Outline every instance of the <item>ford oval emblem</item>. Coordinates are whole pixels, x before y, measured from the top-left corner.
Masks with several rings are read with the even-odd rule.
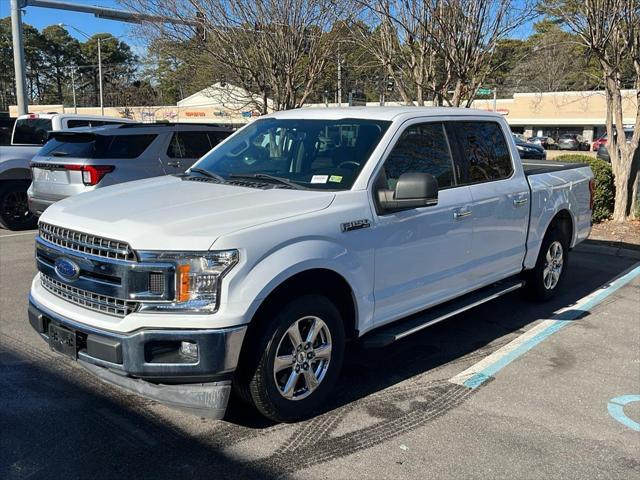
[[[67,258],[61,257],[56,259],[55,264],[55,271],[60,278],[66,281],[73,281],[78,278],[80,273],[80,269],[78,265],[74,262]]]

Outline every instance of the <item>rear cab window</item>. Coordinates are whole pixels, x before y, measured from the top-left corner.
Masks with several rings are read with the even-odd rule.
[[[489,121],[457,121],[448,123],[447,129],[457,139],[458,153],[455,161],[459,185],[470,184],[499,180],[510,178],[514,171],[512,160],[503,130],[497,122]]]
[[[17,120],[15,124],[12,143],[14,144],[39,145],[44,145],[46,142],[48,137],[48,133],[52,128],[52,119],[32,117],[34,118],[21,118]]]
[[[39,156],[49,156],[98,159],[131,159],[139,157],[149,146],[157,136],[156,134],[132,135],[99,135],[88,133],[57,133],[40,151]]]

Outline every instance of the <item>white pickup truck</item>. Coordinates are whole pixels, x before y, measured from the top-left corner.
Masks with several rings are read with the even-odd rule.
[[[378,348],[472,307],[523,287],[539,299],[550,299],[562,282],[570,249],[589,236],[594,180],[589,166],[544,162],[522,165],[506,121],[500,115],[465,109],[391,108],[301,109],[271,114],[247,125],[209,152],[186,173],[117,185],[63,200],[47,209],[40,220],[36,246],[37,273],[30,290],[29,321],[51,348],[69,356],[103,380],[177,407],[215,418],[223,417],[231,390],[272,420],[290,422],[310,415],[319,408],[338,379],[345,350],[356,339]]]

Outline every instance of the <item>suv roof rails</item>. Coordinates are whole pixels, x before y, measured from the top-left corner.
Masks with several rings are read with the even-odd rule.
[[[120,128],[132,128],[151,127],[166,126],[164,127],[187,126],[195,126],[212,127],[232,129],[233,126],[226,124],[213,123],[191,122],[156,122],[152,123],[125,123],[120,126]]]

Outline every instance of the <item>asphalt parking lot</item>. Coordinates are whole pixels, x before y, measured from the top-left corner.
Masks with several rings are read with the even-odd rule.
[[[640,400],[640,355],[640,276],[632,277],[585,303],[577,301],[636,267],[638,260],[581,250],[574,251],[563,292],[549,304],[531,304],[517,292],[449,320],[384,349],[366,350],[355,344],[350,352],[340,385],[324,413],[303,423],[274,425],[233,404],[225,421],[212,421],[187,415],[100,383],[76,365],[51,352],[29,327],[26,314],[28,288],[34,273],[33,232],[14,233],[0,229],[0,479],[53,478],[239,478],[533,478],[640,478]],[[489,358],[499,357],[502,367],[472,387],[450,381]],[[543,322],[563,308],[561,329]],[[540,329],[541,334],[531,337],[532,328]]]

